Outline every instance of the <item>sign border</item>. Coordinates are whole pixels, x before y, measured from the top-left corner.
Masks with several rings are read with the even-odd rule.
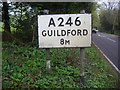
[[[91,20],[90,19],[91,22],[90,24],[91,24],[90,26],[91,28],[90,43],[91,41],[90,46],[86,46],[80,47],[81,46],[71,47],[63,47],[65,46],[61,47],[56,46],[52,47],[54,46],[50,47],[49,46],[47,47],[40,47],[40,40],[39,36],[40,38],[39,34],[40,26],[38,26],[38,46],[40,49],[53,48],[90,48],[92,45],[92,20],[92,14],[85,13],[85,14],[81,14],[82,15],[86,15],[86,14],[89,15],[91,16],[91,19],[90,17]],[[58,15],[74,15],[79,14],[81,13],[77,13],[75,14],[45,14],[45,16]],[[44,15],[37,15],[37,17],[42,16]],[[39,24],[39,20],[37,18],[38,22]]]

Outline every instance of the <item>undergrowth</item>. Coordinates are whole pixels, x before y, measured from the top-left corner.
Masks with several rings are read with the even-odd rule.
[[[79,64],[80,56],[79,58],[80,53],[80,49],[78,48],[54,49],[50,49],[50,53],[51,65],[52,69],[51,70],[47,70],[46,67],[46,60],[45,49],[38,49],[37,45],[33,46],[30,44],[25,46],[21,46],[14,43],[3,43],[2,60],[2,84],[3,88],[36,88],[40,87],[41,88],[117,88],[118,84],[118,77],[106,63],[104,58],[101,57],[95,47],[93,46],[90,48],[88,48],[84,51],[86,51],[85,65],[85,83],[83,86],[80,82],[80,69]]]

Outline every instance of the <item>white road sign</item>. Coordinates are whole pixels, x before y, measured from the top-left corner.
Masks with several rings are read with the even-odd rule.
[[[56,15],[38,15],[38,28],[39,44],[39,48],[55,48],[72,47],[90,47],[91,45],[91,14],[60,14]]]

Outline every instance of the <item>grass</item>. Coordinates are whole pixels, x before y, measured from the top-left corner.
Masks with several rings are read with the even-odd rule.
[[[106,33],[115,35],[120,36],[120,30],[116,30],[115,29],[114,34],[110,32],[112,31],[104,31],[106,30],[102,31],[102,32]]]
[[[120,36],[120,30],[115,30],[114,34]]]
[[[90,48],[86,50],[87,58],[88,56],[89,61],[85,61],[87,62],[87,67],[85,68],[89,68],[87,70],[88,72],[87,73],[88,75],[86,76],[87,80],[86,81],[88,82],[88,86],[96,88],[98,87],[101,88],[120,88],[119,86],[120,86],[119,82],[120,80],[117,73],[113,71],[113,70],[110,65],[107,61],[93,45],[93,48]]]
[[[46,70],[46,62],[45,49],[38,49],[37,46],[33,46],[30,44],[25,46],[21,46],[14,43],[3,43],[2,60],[2,76],[3,74],[2,82],[3,88],[39,88],[37,87],[44,88],[118,88],[118,78],[116,73],[112,71],[112,68],[106,63],[104,58],[100,56],[100,55],[94,46],[91,47],[93,48],[87,48],[86,50],[85,69],[85,83],[83,86],[80,82],[80,69],[79,65],[80,63],[78,62],[80,58],[79,55],[79,48],[59,49],[51,49],[50,51],[51,65],[52,69],[50,71]]]

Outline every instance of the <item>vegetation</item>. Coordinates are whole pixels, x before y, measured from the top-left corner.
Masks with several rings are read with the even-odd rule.
[[[3,79],[2,84],[3,82],[3,88],[39,88],[37,87],[44,88],[118,88],[118,79],[117,74],[113,72],[111,68],[107,63],[103,57],[102,59],[99,53],[98,55],[98,52],[94,46],[91,48],[86,49],[85,69],[85,83],[83,86],[80,82],[80,76],[79,57],[79,48],[59,49],[51,49],[50,54],[52,70],[50,71],[46,70],[46,62],[45,49],[38,49],[36,45],[33,45],[29,43],[29,45],[25,46],[21,46],[14,43],[3,43],[3,57],[2,55],[3,61],[2,66],[3,70],[2,75],[3,75]]]
[[[2,24],[4,23],[0,22],[0,32],[3,32],[2,26],[4,25]]]
[[[79,62],[80,60],[79,54],[80,54],[79,48],[73,48],[51,49],[50,51],[51,65],[52,69],[50,71],[46,69],[46,60],[45,49],[38,49],[38,43],[36,43],[38,38],[38,34],[37,29],[38,29],[37,22],[37,15],[44,15],[43,11],[44,9],[48,9],[50,14],[63,14],[80,13],[80,9],[81,10],[85,9],[86,13],[92,13],[93,23],[92,27],[100,27],[107,31],[106,26],[104,23],[104,19],[106,24],[107,23],[108,23],[105,18],[105,13],[101,13],[99,18],[96,10],[97,6],[97,3],[91,2],[72,2],[68,3],[63,2],[59,3],[51,2],[53,3],[47,2],[42,3],[30,2],[12,2],[8,1],[10,2],[4,2],[0,4],[0,8],[2,5],[2,11],[0,13],[0,17],[2,12],[2,23],[0,21],[0,35],[2,31],[2,87],[6,89],[7,88],[62,88],[118,88],[119,84],[119,79],[117,75],[112,69],[106,61],[105,63],[105,58],[101,56],[100,55],[94,46],[91,47],[86,49],[85,66],[85,81],[84,86],[80,81],[80,67],[79,67],[81,62]],[[114,26],[116,28],[118,24],[114,23],[110,23],[111,26],[110,29]],[[101,22],[97,22],[100,20],[101,18]],[[1,51],[0,54],[1,56]]]
[[[24,42],[24,43],[28,42],[32,42],[36,41],[38,36],[37,35],[37,28],[38,30],[37,21],[37,15],[42,15],[43,13],[44,15],[43,10],[47,9],[49,10],[49,14],[65,14],[76,13],[80,13],[80,10],[86,10],[86,13],[91,13],[96,10],[96,3],[90,2],[72,2],[68,3],[62,2],[58,3],[54,2],[50,3],[50,2],[38,3],[34,2],[12,2],[6,3],[7,2],[3,3],[3,14],[2,16],[4,24],[2,28],[4,28],[3,37],[3,41],[11,41],[16,40],[18,42]],[[9,8],[6,8],[4,6],[8,7],[7,6],[8,4]],[[8,13],[5,13],[5,11],[8,11]],[[10,29],[9,27],[10,25]],[[8,18],[5,18],[6,17]]]
[[[100,26],[101,31],[113,34],[120,35],[120,28],[119,23],[120,19],[119,21],[119,14],[120,16],[119,12],[120,8],[119,5],[120,7],[120,2],[107,2],[109,3],[104,3],[101,5],[106,7],[101,7],[100,14],[100,22],[101,28]]]

